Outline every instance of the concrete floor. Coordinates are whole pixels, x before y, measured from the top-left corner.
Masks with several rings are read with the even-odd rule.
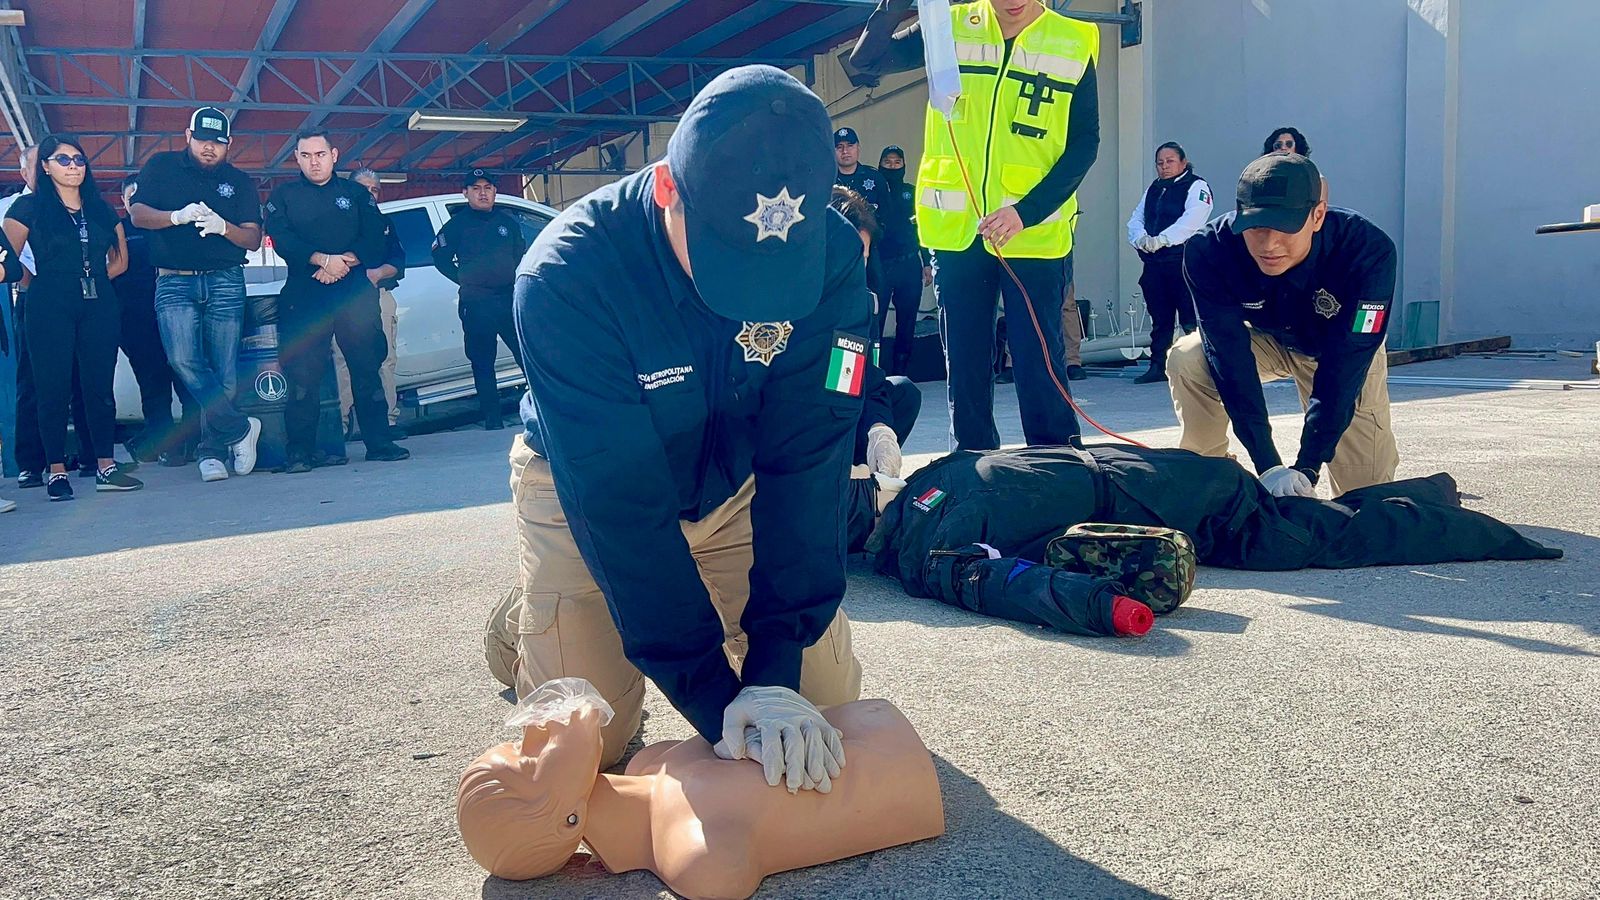
[[[846,600],[869,695],[893,699],[917,726],[939,765],[949,832],[942,839],[768,879],[763,897],[1595,897],[1600,886],[1600,482],[1600,392],[1396,387],[1394,417],[1406,477],[1451,471],[1477,507],[1567,551],[1563,561],[1274,574],[1204,570],[1192,602],[1139,641],[1067,638],[911,599],[857,561]],[[453,825],[454,778],[474,755],[503,737],[508,704],[481,662],[483,616],[516,572],[504,457],[510,433],[471,431],[413,437],[411,461],[201,484],[192,470],[148,470],[149,489],[49,506],[39,492],[3,488],[22,508],[0,519],[0,898],[453,898],[656,897],[663,889],[651,875],[605,876],[588,867],[525,885],[486,879],[462,850]],[[1133,386],[1130,372],[1077,385],[1088,413],[1149,443],[1175,442],[1174,418],[1162,386]],[[1586,360],[1458,360],[1405,367],[1396,374],[1573,379],[1592,385]],[[909,449],[919,465],[944,447],[943,401],[933,393]],[[688,725],[652,690],[644,739],[685,738]],[[1267,389],[1285,454],[1298,431],[1293,387]],[[1019,441],[1011,389],[1000,389],[1002,434]]]

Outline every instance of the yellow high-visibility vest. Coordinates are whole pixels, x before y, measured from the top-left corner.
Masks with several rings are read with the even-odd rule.
[[[930,105],[926,112],[924,153],[916,181],[916,212],[920,243],[933,250],[963,250],[973,242],[980,217],[1025,197],[1060,158],[1068,143],[1069,113],[1075,89],[1099,51],[1099,33],[1095,24],[1069,19],[1048,9],[1016,37],[1009,61],[990,0],[978,0],[951,9],[962,91],[950,121],[979,208],[973,207],[944,116]],[[1008,258],[1063,258],[1072,248],[1072,221],[1077,211],[1076,194],[1042,221],[1015,235],[1002,250]]]

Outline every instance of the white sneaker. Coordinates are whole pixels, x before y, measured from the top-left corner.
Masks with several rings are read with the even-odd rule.
[[[0,498],[0,513],[3,513],[13,511],[16,507],[16,503],[8,499]]]
[[[231,447],[234,472],[239,475],[249,475],[253,470],[257,461],[257,443],[261,433],[262,425],[260,419],[253,417],[248,417],[249,429],[246,436]]]
[[[227,479],[229,475],[225,465],[221,460],[207,458],[200,461],[198,465],[203,482],[213,482]]]

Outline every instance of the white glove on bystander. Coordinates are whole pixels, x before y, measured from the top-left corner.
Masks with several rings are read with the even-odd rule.
[[[191,203],[178,210],[172,211],[170,215],[171,222],[175,225],[192,224],[209,210],[203,203]]]

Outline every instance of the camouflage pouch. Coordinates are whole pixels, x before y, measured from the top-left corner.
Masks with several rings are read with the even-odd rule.
[[[1179,530],[1161,527],[1084,523],[1073,527],[1047,544],[1045,562],[1052,567],[1118,581],[1126,588],[1127,595],[1142,602],[1158,615],[1169,613],[1188,599],[1196,579],[1197,559],[1192,540]]]

